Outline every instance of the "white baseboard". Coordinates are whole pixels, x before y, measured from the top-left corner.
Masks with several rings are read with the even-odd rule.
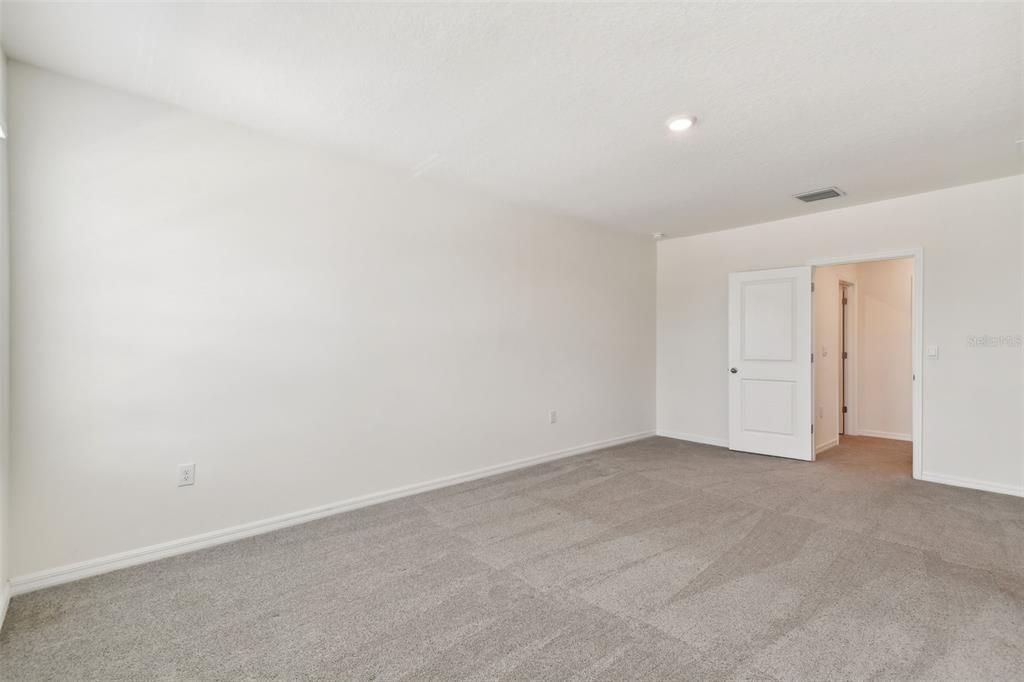
[[[655,435],[652,430],[591,443],[475,470],[469,472],[409,485],[219,530],[127,551],[16,577],[10,581],[10,596],[17,595],[185,553],[250,537],[355,509],[531,466],[538,464],[636,441]]]
[[[678,432],[658,429],[656,435],[686,441],[722,447],[728,447],[728,439],[689,433]]]
[[[816,454],[832,448],[838,446],[839,442],[839,438],[837,437],[819,445],[816,447],[815,452]]]
[[[0,631],[2,631],[3,624],[5,620],[11,595],[11,587],[5,579],[0,585]]]
[[[920,480],[936,483],[961,487],[1009,495],[1020,497],[1024,497],[1024,487],[1013,486],[989,482],[976,479],[924,472]]]
[[[912,441],[912,435],[910,434],[899,433],[862,429],[858,429],[856,433],[857,436],[865,436],[885,439],[907,441]]]

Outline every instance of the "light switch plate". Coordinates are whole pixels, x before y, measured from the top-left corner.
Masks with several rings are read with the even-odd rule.
[[[939,353],[938,345],[928,345],[926,348],[926,353],[927,357],[932,358],[937,358]]]

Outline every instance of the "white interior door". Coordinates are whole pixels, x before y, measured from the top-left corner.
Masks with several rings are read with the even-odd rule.
[[[807,460],[814,460],[812,344],[812,268],[808,266],[729,274],[729,449]]]

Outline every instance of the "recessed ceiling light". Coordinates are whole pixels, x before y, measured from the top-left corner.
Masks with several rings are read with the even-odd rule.
[[[689,116],[681,116],[679,117],[673,117],[667,121],[667,126],[671,132],[682,132],[688,130],[694,125],[696,120],[695,117]]]

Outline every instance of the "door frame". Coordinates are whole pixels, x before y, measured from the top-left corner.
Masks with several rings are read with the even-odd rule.
[[[846,361],[846,375],[844,383],[846,402],[848,410],[843,421],[845,435],[858,436],[857,422],[858,376],[857,319],[858,312],[857,299],[859,292],[855,283],[840,279],[840,287],[846,287],[848,300],[846,314],[845,345],[849,356]],[[842,401],[840,400],[837,410],[841,413]],[[838,361],[843,362],[841,355]],[[843,415],[837,414],[837,419]]]
[[[924,254],[922,247],[907,248],[846,256],[813,258],[804,264],[812,266],[812,278],[814,268],[826,266],[910,258],[913,262],[912,319],[912,369],[913,375],[912,398],[913,407],[912,436],[913,459],[912,474],[914,479],[922,479],[924,455],[923,444],[923,397],[924,369],[922,360],[924,356],[923,340]],[[812,334],[814,329],[814,311],[812,306]]]

